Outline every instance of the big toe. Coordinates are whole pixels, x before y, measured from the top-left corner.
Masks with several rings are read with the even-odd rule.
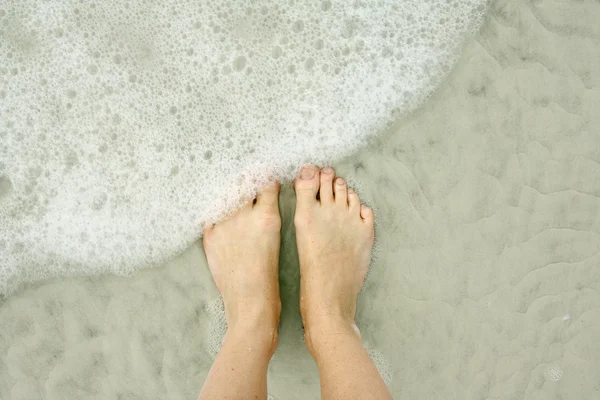
[[[273,182],[273,183],[265,187],[259,191],[257,195],[255,207],[272,209],[278,209],[278,201],[279,191],[280,187],[278,182]]]
[[[320,176],[319,169],[315,166],[304,166],[295,181],[294,186],[297,198],[297,206],[301,207],[313,204],[317,202],[317,194],[319,190],[320,182],[319,178]]]

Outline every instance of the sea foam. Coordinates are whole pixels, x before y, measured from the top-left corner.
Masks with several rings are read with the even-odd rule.
[[[385,130],[386,125],[418,107],[450,70],[466,38],[478,28],[486,10],[487,0],[239,1],[146,0],[82,2],[78,0],[4,0],[0,5],[0,294],[14,290],[22,282],[63,275],[131,272],[139,267],[155,265],[178,253],[201,235],[203,225],[218,220],[254,194],[258,187],[271,179],[289,180],[303,163],[329,163],[361,147],[368,138]]]

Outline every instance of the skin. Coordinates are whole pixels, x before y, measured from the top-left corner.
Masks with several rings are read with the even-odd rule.
[[[336,178],[333,169],[306,166],[294,183],[297,196],[297,205],[294,219],[301,272],[300,309],[305,329],[305,342],[319,369],[322,399],[391,399],[390,393],[361,343],[359,332],[354,322],[357,296],[367,273],[374,239],[374,216],[372,210],[361,204],[358,195],[348,187],[342,178]],[[278,283],[278,263],[281,222],[278,207],[278,184],[260,190],[255,202],[250,202],[229,219],[205,230],[203,240],[209,266],[216,285],[223,298],[228,326],[222,347],[213,364],[200,395],[200,399],[267,399],[267,365],[277,346],[277,329],[281,308]]]

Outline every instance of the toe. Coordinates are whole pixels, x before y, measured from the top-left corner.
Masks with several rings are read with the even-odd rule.
[[[320,175],[320,187],[319,191],[320,195],[320,200],[322,204],[328,204],[333,203],[334,199],[333,192],[333,180],[335,176],[335,172],[331,167],[326,167],[321,170]]]
[[[206,221],[201,223],[201,226],[203,234],[206,232],[208,232],[212,231],[215,225],[215,223],[211,221]]]
[[[294,185],[297,197],[297,206],[304,206],[313,204],[317,202],[317,194],[319,190],[319,169],[315,166],[304,166],[301,171],[299,177],[296,178]]]
[[[240,204],[239,208],[233,213],[227,216],[224,220],[226,220],[232,218],[237,215],[241,213],[245,213],[252,210],[253,206],[256,201],[256,198],[255,198],[248,200],[244,200],[244,202]]]
[[[365,205],[362,205],[360,211],[361,218],[366,222],[370,222],[372,223],[374,218],[374,214],[372,209]]]
[[[272,209],[270,208],[278,209],[278,204],[279,186],[278,182],[273,182],[272,184],[264,188],[258,192],[255,207]]]
[[[214,229],[214,225],[212,224],[205,224],[202,231],[202,238],[203,242],[209,237],[211,236]]]
[[[335,200],[336,204],[345,206],[346,207],[348,206],[347,199],[347,186],[345,180],[342,178],[337,178],[335,181],[334,191],[335,195]]]
[[[348,188],[348,205],[351,210],[358,211],[360,208],[360,199],[358,195],[352,188]]]

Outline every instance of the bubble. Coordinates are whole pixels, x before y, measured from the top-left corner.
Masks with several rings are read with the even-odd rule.
[[[95,65],[89,65],[87,68],[87,72],[91,75],[96,75],[98,71],[98,67]]]
[[[208,150],[204,152],[204,159],[207,160],[211,159],[213,154],[211,150]]]
[[[174,115],[175,114],[177,113],[178,109],[176,106],[171,106],[169,109],[170,114]]]
[[[9,194],[12,190],[12,184],[11,180],[7,177],[4,176],[0,176],[0,199],[1,199]]]
[[[329,11],[332,7],[332,3],[330,0],[326,0],[321,2],[321,10],[324,11]]]
[[[280,57],[283,53],[283,51],[281,47],[279,46],[275,46],[272,51],[272,57],[276,59]]]
[[[223,303],[220,297],[219,299],[214,300],[207,304],[206,311],[208,315],[208,328],[209,326],[208,340],[209,352],[213,358],[216,357],[222,346],[223,340],[227,330],[227,321]]]
[[[108,195],[105,193],[100,193],[95,196],[92,202],[91,207],[93,210],[98,211],[102,209],[105,205],[108,199]]]
[[[311,57],[310,57],[305,60],[305,68],[308,69],[312,69],[315,64],[315,60]]]
[[[25,250],[25,246],[24,243],[20,242],[16,242],[15,244],[14,242],[13,251],[15,253],[21,253]]]
[[[79,164],[79,159],[77,155],[74,151],[70,151],[65,154],[64,162],[65,168],[66,171],[70,170],[74,167]],[[41,168],[36,174],[36,176],[40,176],[38,175],[41,174]]]
[[[563,375],[563,371],[562,370],[559,366],[555,365],[550,367],[546,370],[546,371],[545,375],[547,380],[554,382],[557,382],[561,380]]]
[[[245,68],[246,64],[246,59],[244,56],[240,56],[236,58],[233,63],[233,69],[236,71],[241,71]]]
[[[343,28],[341,33],[342,37],[348,39],[354,36],[355,33],[357,29],[357,26],[355,22],[351,21],[346,21]]]
[[[382,353],[372,348],[366,347],[367,352],[369,356],[375,365],[377,369],[385,384],[389,386],[392,381],[392,372],[391,367],[389,363]]]
[[[320,50],[324,48],[324,41],[321,39],[317,39],[314,44],[314,47],[318,50]]]
[[[304,29],[304,21],[300,20],[297,21],[293,23],[295,24],[292,25],[292,29],[295,33],[299,33],[303,31]]]
[[[39,177],[42,173],[43,171],[41,167],[39,166],[33,166],[35,167],[31,167],[27,170],[29,177],[34,178],[34,179]]]

